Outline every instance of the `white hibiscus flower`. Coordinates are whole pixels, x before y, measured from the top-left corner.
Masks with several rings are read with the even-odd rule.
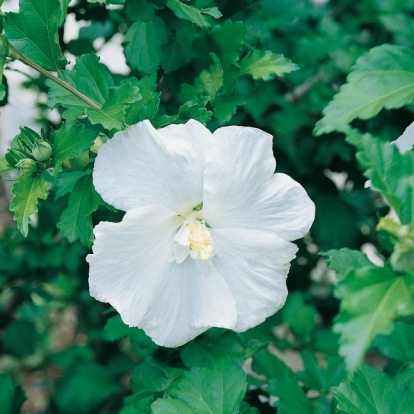
[[[159,345],[171,347],[182,345],[211,327],[228,328],[240,332],[259,324],[283,306],[287,297],[286,276],[298,248],[290,241],[303,237],[308,231],[314,219],[314,205],[301,185],[283,173],[274,174],[276,163],[272,153],[272,136],[258,129],[233,126],[221,128],[212,133],[196,120],[182,125],[173,125],[157,130],[147,120],[116,134],[110,141],[101,147],[95,163],[93,177],[94,185],[105,201],[126,213],[121,223],[103,222],[96,226],[93,253],[87,257],[90,267],[89,283],[91,295],[100,301],[109,303],[119,312],[126,325],[140,327]]]

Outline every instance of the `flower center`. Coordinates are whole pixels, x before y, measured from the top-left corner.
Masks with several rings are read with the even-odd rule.
[[[196,217],[187,216],[187,220],[183,224],[177,232],[174,239],[175,240],[174,251],[174,258],[177,263],[182,263],[189,255],[192,259],[197,260],[208,261],[214,254],[213,244],[211,234],[206,225],[204,220],[194,218]]]
[[[206,227],[204,222],[196,220],[195,223],[188,223],[187,227],[189,231],[188,241],[190,249],[190,255],[193,259],[206,260],[210,259],[214,252],[212,244],[211,235]]]

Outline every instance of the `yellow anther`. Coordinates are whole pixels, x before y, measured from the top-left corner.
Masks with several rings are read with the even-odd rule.
[[[206,227],[204,222],[200,221],[196,221],[195,223],[190,223],[187,225],[190,232],[188,239],[188,241],[190,248],[190,255],[193,259],[206,260],[210,259],[213,254],[213,249],[211,237],[210,233]]]

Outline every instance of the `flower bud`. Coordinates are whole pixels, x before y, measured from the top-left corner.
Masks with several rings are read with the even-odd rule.
[[[99,134],[95,139],[93,144],[90,148],[90,151],[95,154],[97,154],[100,147],[110,139],[105,135],[103,134]]]
[[[9,165],[13,167],[16,167],[16,164],[21,160],[28,157],[21,151],[15,148],[12,148],[8,150],[8,151],[5,155],[6,160]]]
[[[21,159],[16,165],[16,169],[17,168],[22,172],[27,173],[31,173],[36,171],[37,169],[37,164],[33,159],[27,158],[23,158],[25,159]]]
[[[17,144],[20,148],[22,151],[27,152],[30,154],[36,141],[41,139],[41,138],[36,132],[31,129],[27,127],[22,127],[21,130],[20,134],[15,138],[17,140]]]
[[[52,155],[53,151],[53,149],[51,145],[47,142],[43,140],[36,140],[34,144],[32,151],[32,153],[35,159],[42,162],[49,160]]]
[[[63,161],[63,165],[70,170],[75,171],[80,171],[84,169],[89,163],[89,150],[86,150],[81,157],[75,158],[68,158]]]

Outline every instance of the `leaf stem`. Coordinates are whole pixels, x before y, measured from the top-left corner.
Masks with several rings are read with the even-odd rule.
[[[53,75],[23,55],[19,52],[9,43],[9,48],[15,58],[19,60],[25,64],[31,67],[49,79],[56,83],[70,92],[76,96],[84,102],[89,106],[97,110],[101,110],[101,106],[83,94],[73,87],[68,83]]]

